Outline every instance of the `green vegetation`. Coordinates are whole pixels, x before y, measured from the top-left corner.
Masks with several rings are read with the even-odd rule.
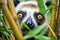
[[[56,22],[55,22],[57,20],[58,22],[60,22],[59,19],[60,17],[56,17],[56,15],[58,16],[58,13],[60,13],[59,11],[60,9],[58,10],[58,13],[54,15],[53,15],[53,13],[56,13],[57,11],[56,10],[55,11],[53,10],[53,7],[56,7],[56,3],[55,3],[52,1],[52,4],[46,10],[45,7],[43,3],[44,3],[43,0],[36,0],[38,4],[38,7],[39,7],[41,13],[43,13],[43,15],[45,15],[46,16],[46,23],[47,23],[47,25],[49,25],[49,27],[45,25],[41,25],[36,28],[32,30],[28,27],[28,25],[25,24],[25,23],[22,23],[25,26],[25,28],[29,30],[29,32],[25,36],[22,36],[21,32],[19,33],[19,31],[21,31],[21,29],[19,29],[19,24],[18,23],[19,21],[16,23],[16,21],[14,19],[12,19],[14,22],[13,23],[15,23],[15,25],[14,26],[16,27],[16,30],[13,28],[13,26],[10,28],[8,27],[8,25],[5,23],[6,20],[4,19],[4,16],[6,17],[6,19],[8,20],[7,17],[4,15],[4,12],[7,13],[6,11],[2,11],[3,9],[2,7],[0,7],[0,32],[1,34],[0,34],[0,40],[13,40],[13,38],[11,36],[11,34],[14,35],[15,38],[14,39],[16,39],[16,40],[23,40],[24,39],[24,40],[27,40],[27,39],[32,38],[32,37],[35,38],[35,40],[60,40],[60,33],[57,32],[57,31],[54,31],[54,29],[56,29],[57,30],[56,27],[55,28],[50,27],[52,25],[54,24],[54,26],[53,27],[60,24],[59,23],[58,24],[55,24]],[[13,15],[14,12],[13,12],[11,10],[8,13],[10,12],[10,13],[12,13],[11,15],[12,15],[11,17],[16,16],[16,15]],[[21,1],[21,2],[24,1],[25,2],[25,1],[30,1],[30,0],[18,0]],[[48,36],[45,36],[46,32],[49,30],[49,32],[47,33]],[[53,33],[55,34],[55,32],[57,32],[56,35],[53,35]],[[54,0],[55,2],[60,1],[58,0],[56,1],[56,0]],[[52,9],[52,12],[54,12],[51,14],[51,9]],[[56,19],[53,19],[53,16],[56,18]],[[52,24],[51,22],[54,21]],[[18,24],[17,26],[16,24]],[[58,35],[57,37],[56,35]],[[4,36],[3,38],[2,36]],[[13,7],[14,10],[14,7]],[[16,34],[15,31],[16,31]],[[18,35],[15,35],[18,34]],[[60,8],[60,6],[59,7]],[[6,14],[6,15],[8,15]],[[57,19],[58,18],[58,20]],[[53,20],[51,21],[51,20]],[[9,22],[9,23],[11,23]],[[11,26],[11,25],[9,24]],[[51,31],[53,31],[51,32]],[[52,32],[54,32],[52,33]],[[1,36],[1,35],[3,35]],[[20,38],[18,39],[18,38]],[[0,4],[1,5],[1,4]],[[52,16],[51,15],[52,15]],[[11,21],[11,20],[10,20]],[[54,20],[55,20],[55,21]],[[16,26],[15,26],[16,25]],[[12,29],[11,29],[12,28]],[[48,29],[49,28],[49,29]],[[51,28],[51,29],[50,28]],[[51,30],[52,29],[52,30]],[[16,30],[17,30],[17,31]],[[20,34],[20,35],[19,34]],[[21,38],[21,39],[20,39]],[[58,39],[57,39],[58,38]]]

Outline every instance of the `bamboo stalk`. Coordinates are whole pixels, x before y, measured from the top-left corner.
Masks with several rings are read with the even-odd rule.
[[[4,0],[1,0],[0,3],[0,5],[1,7],[4,12],[3,14],[4,14],[10,25],[13,31],[14,35],[15,36],[17,40],[23,40],[22,34],[20,29],[20,31],[19,31],[15,22],[9,10],[8,11],[8,7],[4,4]],[[2,2],[1,3],[1,1],[2,1]]]
[[[15,21],[18,26],[19,31],[21,29],[19,24],[17,16],[14,5],[13,0],[7,0],[9,9],[11,13],[11,14],[13,17]]]
[[[18,21],[17,16],[14,5],[13,0],[7,0],[9,9],[15,21],[18,26],[18,29],[21,29]]]
[[[10,36],[10,40],[15,40],[15,38],[13,34],[11,32]],[[5,16],[4,17],[5,21],[8,28],[10,28],[10,26]]]
[[[5,21],[7,26],[8,26],[9,29],[10,27],[10,26],[5,16],[4,17]]]
[[[59,28],[60,27],[60,2],[59,2],[59,6],[58,6],[58,13],[57,13],[57,23],[56,23],[55,33],[56,33],[56,35],[58,36]],[[59,0],[60,1],[60,0]]]
[[[14,5],[13,0],[7,0],[9,9],[15,21],[18,26],[19,28],[20,26],[17,18],[17,16]],[[20,28],[20,29],[21,29],[22,28]]]
[[[14,35],[12,34],[10,34],[10,38],[11,40],[15,40]]]
[[[52,0],[52,2],[55,6],[53,6],[51,15],[50,26],[54,32],[54,30],[56,25],[56,5],[57,0]],[[49,37],[53,37],[53,36],[50,30],[49,29],[48,35]]]

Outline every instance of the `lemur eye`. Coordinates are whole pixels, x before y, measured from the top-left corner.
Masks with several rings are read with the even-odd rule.
[[[44,17],[43,14],[42,14],[39,12],[35,12],[34,15],[35,18],[41,21]]]
[[[43,18],[42,15],[38,15],[37,18],[40,20]]]
[[[23,18],[26,14],[27,13],[23,11],[19,11],[17,14],[19,18]]]
[[[24,16],[21,14],[19,14],[18,17],[21,18]]]
[[[38,24],[39,25],[41,25],[43,22],[44,24],[45,18],[43,14],[39,12],[35,12],[34,15],[34,17],[36,21]]]

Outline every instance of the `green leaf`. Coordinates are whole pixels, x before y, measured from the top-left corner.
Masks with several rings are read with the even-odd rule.
[[[42,31],[42,29],[46,28],[44,27],[46,26],[43,25],[39,26],[31,31],[26,35],[25,34],[24,39],[27,39],[33,37],[37,34]]]
[[[49,22],[50,22],[51,10],[54,5],[52,3],[47,9],[45,12],[46,21]]]
[[[46,33],[48,29],[46,26],[41,32],[39,35],[43,35],[46,34]]]
[[[4,27],[6,32],[11,33],[13,33],[13,31],[5,25]]]
[[[49,23],[50,21],[51,13],[49,12],[50,13],[46,13],[45,16],[47,22]]]
[[[31,31],[31,30],[26,23],[22,23],[23,27],[24,27],[30,31]]]
[[[45,8],[43,0],[36,0],[40,11],[41,13],[45,14],[46,9]]]
[[[39,40],[50,40],[52,39],[46,36],[37,35],[39,36],[36,36],[36,39]]]
[[[0,27],[0,32],[2,32],[13,33],[11,29],[3,27]]]
[[[45,14],[48,12],[48,14],[51,10],[53,6],[53,4],[52,4],[46,9]]]
[[[6,30],[2,27],[0,27],[0,32],[4,31]]]
[[[2,39],[10,40],[9,36],[10,36],[7,32],[3,32],[3,34],[6,36],[3,38]]]

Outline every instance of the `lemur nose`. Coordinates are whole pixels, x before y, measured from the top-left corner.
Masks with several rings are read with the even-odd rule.
[[[32,19],[33,18],[29,17],[26,22],[27,25],[31,28],[33,28],[33,24]]]
[[[32,25],[32,24],[29,20],[27,23],[29,26]]]
[[[32,24],[32,19],[29,17],[26,22],[29,26],[30,25]]]

